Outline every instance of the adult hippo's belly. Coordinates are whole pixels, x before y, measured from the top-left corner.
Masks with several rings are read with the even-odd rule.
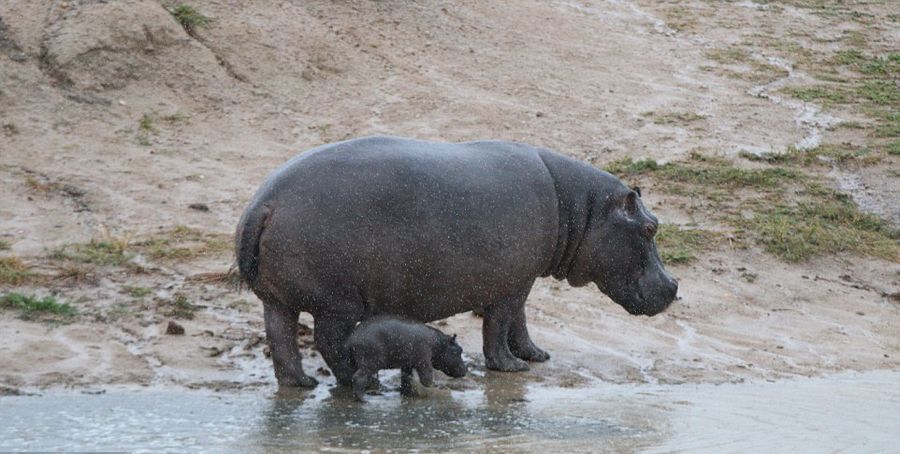
[[[236,242],[240,275],[263,301],[266,326],[277,379],[284,386],[312,386],[317,382],[303,372],[295,340],[299,312],[309,312],[314,316],[316,345],[340,384],[349,384],[356,365],[342,346],[358,321],[379,314],[392,314],[426,322],[478,308],[484,312],[484,352],[487,368],[508,371],[527,370],[527,361],[545,361],[550,356],[529,340],[523,305],[536,277],[550,275],[578,286],[593,282],[631,313],[652,315],[664,309],[674,297],[677,286],[661,265],[653,239],[657,223],[635,194],[610,174],[550,151],[510,142],[439,143],[388,137],[369,137],[322,146],[297,156],[271,175],[256,194],[239,223]]]

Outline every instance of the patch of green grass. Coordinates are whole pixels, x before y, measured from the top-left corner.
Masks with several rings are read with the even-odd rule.
[[[11,244],[8,241],[0,239],[0,251],[4,250],[8,250],[11,248]]]
[[[863,83],[857,90],[860,96],[869,100],[878,105],[891,105],[895,106],[900,105],[900,89],[894,81],[886,80],[871,80]]]
[[[787,76],[788,74],[787,70],[771,63],[755,57],[746,50],[740,47],[733,46],[728,48],[708,50],[705,54],[707,58],[720,64],[719,65],[749,67],[749,70],[745,68],[738,70],[731,68],[718,68],[719,73],[728,77],[753,82],[760,83]],[[708,67],[703,70],[710,71],[716,70],[716,68]]]
[[[862,124],[858,122],[852,121],[842,121],[835,126],[839,128],[852,129],[865,129],[866,127]]]
[[[152,133],[157,131],[154,125],[153,118],[148,114],[146,113],[142,115],[139,121],[139,130]]]
[[[654,124],[660,125],[681,124],[691,123],[696,121],[705,119],[708,117],[692,112],[672,112],[662,113],[648,112],[642,115],[652,118]]]
[[[845,195],[836,192],[830,197],[794,204],[780,203],[776,205],[760,207],[753,219],[747,222],[757,234],[757,241],[768,252],[790,262],[799,262],[821,254],[853,253],[873,256],[896,262],[900,259],[898,252],[900,235],[879,218],[860,212]]]
[[[167,231],[156,234],[149,238],[135,243],[135,248],[153,259],[174,259],[181,260],[190,259],[205,255],[229,251],[232,247],[230,236],[206,233],[183,225],[179,225]]]
[[[172,299],[161,301],[161,307],[165,316],[184,319],[193,319],[198,307],[195,305],[183,294],[177,293]]]
[[[211,20],[199,12],[192,6],[185,4],[179,4],[170,9],[170,12],[178,23],[189,33],[193,33],[196,28],[208,24]]]
[[[807,102],[818,101],[835,104],[844,104],[852,101],[852,95],[842,88],[826,86],[818,86],[816,87],[809,87],[793,88],[788,90],[789,94],[796,98]]]
[[[729,64],[744,63],[748,62],[751,58],[750,54],[746,50],[736,47],[728,47],[730,48],[718,49],[713,49],[706,52],[705,56],[709,59],[721,64]]]
[[[107,240],[98,240],[94,239],[88,243],[63,246],[52,251],[48,258],[59,260],[65,260],[83,263],[105,266],[124,266],[134,256],[126,250],[127,243]]]
[[[870,76],[888,76],[900,73],[900,53],[890,53],[884,56],[872,56],[855,49],[836,52],[832,62],[840,65],[847,66],[860,73]]]
[[[900,155],[900,141],[895,141],[886,145],[886,150],[888,154],[893,155]]]
[[[665,224],[661,224],[656,237],[656,242],[663,260],[664,264],[684,264],[689,263],[695,260],[698,253],[704,249],[710,247],[715,240],[716,235],[712,232],[699,229],[683,229],[676,226]]]
[[[145,287],[129,286],[124,286],[123,290],[131,296],[135,298],[141,298],[150,295],[153,291],[150,289]]]
[[[879,116],[879,123],[875,130],[875,136],[885,138],[892,137],[900,137],[900,113],[884,113]]]
[[[67,303],[59,303],[53,296],[48,296],[41,299],[17,293],[9,293],[0,297],[0,308],[19,310],[21,318],[28,319],[32,319],[39,315],[46,314],[65,317],[73,317],[77,312],[75,308]]]
[[[610,170],[624,176],[643,176],[664,187],[671,193],[705,200],[708,205],[708,220],[725,224],[763,247],[766,251],[788,262],[799,262],[820,254],[851,253],[877,257],[896,262],[900,261],[900,233],[879,218],[861,212],[847,195],[822,185],[817,177],[795,170],[776,167],[757,169],[741,169],[719,158],[693,155],[690,161],[662,164],[653,161],[624,159],[609,165]],[[700,246],[711,241],[708,237],[698,236],[690,237],[691,233],[667,231],[658,240],[670,263],[690,261],[690,244]],[[845,150],[824,148],[812,152],[846,159],[856,155]],[[775,161],[780,164],[809,158],[807,152],[795,152]]]
[[[630,158],[616,161],[606,167],[609,172],[619,175],[635,175],[652,172],[655,178],[671,182],[718,188],[732,189],[742,187],[765,188],[774,188],[786,182],[804,178],[803,175],[795,171],[778,167],[761,169],[744,169],[732,166],[717,158],[713,158],[694,154],[691,159],[696,162],[690,164],[682,163],[668,163],[661,165],[652,160],[644,160],[634,161]]]
[[[11,285],[20,285],[25,283],[34,277],[35,275],[23,261],[17,257],[2,257],[0,260],[0,283]]]
[[[739,152],[740,156],[748,160],[773,164],[793,164],[797,165],[828,164],[832,163],[843,164],[853,161],[864,163],[873,163],[870,149],[863,147],[858,147],[848,144],[824,144],[811,149],[801,150],[791,146],[785,153],[769,153],[757,154],[746,152]]]

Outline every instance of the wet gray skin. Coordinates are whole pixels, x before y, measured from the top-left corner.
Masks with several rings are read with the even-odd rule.
[[[401,369],[401,392],[406,395],[413,394],[412,374],[415,370],[423,386],[430,387],[433,383],[433,369],[438,369],[451,377],[458,378],[466,375],[467,369],[462,357],[462,348],[456,343],[455,336],[451,337],[434,328],[420,323],[403,320],[388,316],[376,316],[359,324],[345,343],[345,348],[352,356],[358,368],[352,378],[354,396],[360,401],[364,401],[365,390],[371,381],[377,381],[376,374],[383,369]]]
[[[551,151],[517,143],[494,141],[458,143],[429,142],[391,137],[369,137],[321,146],[295,157],[269,176],[244,212],[235,235],[240,276],[263,301],[266,330],[278,383],[288,386],[314,386],[317,381],[304,373],[295,340],[299,312],[309,312],[315,318],[315,343],[340,384],[349,385],[356,367],[343,345],[358,321],[384,313],[427,323],[473,309],[483,311],[483,350],[487,368],[502,371],[527,371],[527,361],[547,361],[549,354],[535,345],[528,333],[523,305],[537,276],[552,276],[578,287],[592,282],[632,315],[654,315],[664,310],[676,296],[677,283],[663,268],[653,238],[659,222],[643,205],[639,195],[606,172]]]

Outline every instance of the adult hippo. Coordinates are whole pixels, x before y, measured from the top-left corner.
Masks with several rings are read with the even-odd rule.
[[[537,276],[551,276],[577,287],[592,283],[631,314],[654,315],[664,310],[676,296],[677,282],[664,270],[653,239],[659,222],[641,203],[640,195],[608,173],[546,149],[502,141],[443,143],[392,137],[368,137],[319,146],[294,158],[268,177],[243,214],[235,235],[239,275],[263,302],[266,329],[278,384],[290,386],[315,386],[316,380],[304,374],[296,340],[299,312],[310,312],[315,319],[314,338],[318,349],[340,384],[349,385],[356,365],[342,346],[358,321],[380,314],[392,314],[426,323],[478,308],[483,311],[483,350],[487,368],[502,371],[527,371],[527,361],[546,361],[550,356],[532,342],[527,331],[524,304]]]

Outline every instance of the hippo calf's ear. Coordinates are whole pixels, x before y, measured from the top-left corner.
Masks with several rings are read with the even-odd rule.
[[[636,186],[631,189],[636,193],[638,197],[642,197],[641,188]]]

